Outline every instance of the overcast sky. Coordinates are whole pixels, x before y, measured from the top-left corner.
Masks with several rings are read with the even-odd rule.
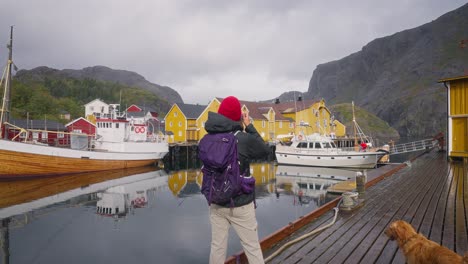
[[[266,0],[262,1],[247,0],[243,1],[135,0],[5,0],[0,2],[0,61],[3,66],[6,62],[7,52],[5,45],[9,40],[10,25],[14,25],[14,62],[21,69],[30,69],[40,66],[46,66],[57,69],[81,69],[85,67],[99,65],[136,72],[151,82],[169,86],[177,91],[186,103],[206,104],[214,97],[236,96],[243,100],[263,100],[275,98],[284,92],[295,90],[305,92],[313,72],[317,65],[342,58],[359,50],[370,41],[427,23],[465,4],[467,0],[404,0],[382,1],[373,0],[339,1]]]

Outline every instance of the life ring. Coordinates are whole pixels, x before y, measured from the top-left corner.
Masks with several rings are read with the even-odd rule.
[[[136,133],[145,133],[145,127],[136,127],[135,130]]]
[[[303,140],[303,136],[301,135],[299,135],[298,138],[299,140]]]

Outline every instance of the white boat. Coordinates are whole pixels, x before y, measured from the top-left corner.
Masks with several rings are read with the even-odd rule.
[[[149,139],[147,133],[148,129],[146,122],[139,123],[118,113],[118,105],[114,105],[103,118],[96,118],[96,133],[89,141],[86,136],[82,144],[71,144],[75,145],[82,145],[77,148],[61,148],[33,141],[26,142],[29,134],[27,130],[21,128],[21,133],[25,134],[23,142],[8,140],[8,130],[12,125],[8,123],[10,110],[9,100],[12,62],[11,55],[12,43],[10,39],[10,55],[4,77],[0,85],[5,81],[5,85],[0,118],[0,178],[11,178],[58,175],[73,173],[87,172],[139,167],[154,164],[165,156],[169,150],[168,144],[163,137]]]
[[[285,146],[277,145],[276,152],[276,157],[278,164],[288,165],[305,166],[328,167],[359,168],[372,168],[376,167],[378,160],[388,153],[384,150],[372,151],[357,151],[351,148],[337,148],[335,144],[331,138],[322,136],[317,134],[300,137],[294,140],[291,146]]]

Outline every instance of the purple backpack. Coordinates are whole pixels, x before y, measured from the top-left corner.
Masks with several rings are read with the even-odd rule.
[[[233,133],[227,133],[207,134],[201,139],[198,147],[199,151],[199,157],[203,164],[202,168],[203,178],[201,191],[207,199],[209,205],[213,203],[220,205],[225,205],[229,203],[234,207],[233,198],[243,193],[250,193],[254,191],[255,179],[252,177],[244,177],[240,175],[240,171],[238,158],[237,141],[236,135],[241,131]]]

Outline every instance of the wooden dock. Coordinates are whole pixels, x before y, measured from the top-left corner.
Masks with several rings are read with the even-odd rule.
[[[373,171],[368,175],[367,189],[365,194],[366,200],[363,206],[351,212],[340,211],[334,225],[289,247],[273,258],[269,263],[406,263],[395,241],[390,241],[383,232],[392,221],[399,219],[407,220],[421,233],[432,240],[445,246],[462,255],[468,250],[467,219],[468,209],[468,161],[448,162],[446,158],[447,153],[432,151],[419,157],[407,166],[388,165]],[[334,213],[332,209],[339,203],[338,198],[308,215],[287,226],[261,241],[265,259],[285,243],[312,231],[332,221]],[[227,263],[234,263],[238,260],[245,262],[245,255],[241,253],[228,259]]]

